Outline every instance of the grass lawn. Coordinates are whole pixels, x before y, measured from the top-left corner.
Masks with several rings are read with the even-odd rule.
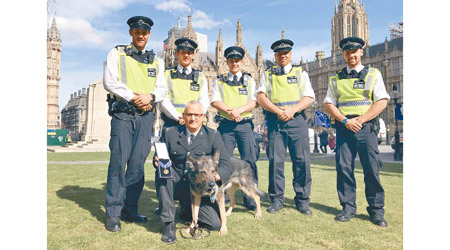
[[[358,212],[356,218],[347,223],[336,222],[333,217],[341,211],[336,190],[336,176],[334,161],[313,161],[311,165],[312,178],[311,207],[313,214],[310,218],[295,210],[293,198],[291,163],[287,163],[285,170],[286,182],[285,205],[279,213],[270,214],[265,211],[269,204],[268,200],[263,201],[262,216],[259,220],[253,218],[253,211],[246,211],[242,205],[242,198],[238,195],[238,203],[228,219],[228,236],[219,236],[218,232],[212,232],[209,237],[199,240],[182,239],[177,231],[177,243],[167,246],[161,240],[162,224],[152,211],[158,206],[154,185],[154,172],[151,164],[146,164],[146,179],[144,189],[139,202],[139,211],[148,217],[149,221],[143,225],[122,222],[122,232],[110,233],[104,228],[105,216],[104,201],[107,170],[107,164],[81,165],[64,165],[52,164],[47,167],[47,238],[48,249],[160,249],[168,248],[199,249],[403,249],[403,170],[401,164],[384,164],[380,177],[386,193],[385,217],[388,223],[388,228],[377,227],[371,223],[365,209],[367,205],[365,198],[362,168],[357,162],[355,173],[357,181],[357,198]],[[75,161],[108,160],[109,153],[83,153],[61,154],[49,154],[48,161]],[[268,181],[268,161],[259,161],[258,165],[259,169],[259,188],[267,193]],[[188,226],[177,220],[177,228]]]

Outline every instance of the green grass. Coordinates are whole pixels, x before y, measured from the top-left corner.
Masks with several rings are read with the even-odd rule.
[[[403,249],[403,172],[401,164],[384,164],[380,177],[386,193],[386,217],[389,227],[381,228],[371,223],[365,209],[367,204],[365,199],[363,177],[361,166],[357,163],[355,174],[357,181],[357,198],[358,212],[356,218],[347,223],[336,222],[333,218],[341,210],[336,191],[336,176],[334,161],[314,161],[311,165],[312,178],[311,207],[314,215],[310,217],[304,216],[294,209],[291,164],[287,163],[285,168],[286,184],[285,204],[280,213],[268,214],[265,209],[269,206],[268,200],[263,202],[262,218],[258,220],[253,218],[253,213],[244,209],[241,196],[238,197],[238,203],[228,220],[228,235],[219,237],[218,232],[211,232],[211,236],[200,240],[189,240],[181,238],[177,232],[177,241],[174,245],[168,246],[161,242],[162,222],[151,212],[158,206],[154,186],[154,171],[150,164],[146,164],[146,179],[144,189],[139,202],[140,212],[148,217],[149,221],[142,225],[122,222],[122,231],[118,233],[111,233],[105,230],[104,225],[105,217],[104,200],[107,171],[107,164],[85,165],[48,165],[47,172],[48,191],[47,196],[47,237],[48,249],[162,249],[166,248],[201,249]],[[94,154],[81,153],[63,156],[52,156],[53,161],[60,159],[64,162],[68,159],[84,161],[106,157],[100,153]],[[268,161],[262,161],[257,163],[259,168],[259,188],[267,193],[268,179]],[[177,220],[177,228],[187,226]]]

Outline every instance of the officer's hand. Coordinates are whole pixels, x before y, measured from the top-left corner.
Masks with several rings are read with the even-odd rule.
[[[235,119],[241,115],[241,111],[240,113],[239,109],[230,109],[226,110],[228,111],[231,118]]]
[[[151,108],[152,110],[152,105],[150,104],[146,105],[145,105],[141,107],[139,107],[141,110],[145,112],[150,110]]]
[[[239,115],[240,116],[238,116],[233,119],[237,122],[241,122],[243,119],[243,117]]]
[[[158,157],[155,155],[153,159],[153,166],[156,168],[158,168]]]
[[[286,122],[292,119],[293,119],[293,115],[295,114],[295,110],[290,106],[285,106],[287,107],[280,107],[283,111],[279,117],[279,119],[283,121],[284,122]]]
[[[350,130],[356,133],[357,132],[362,128],[362,124],[358,122],[357,118],[353,118],[351,119],[350,119],[346,122],[345,127]]]
[[[140,107],[146,105],[150,104],[153,99],[152,95],[150,94],[144,94],[133,92],[137,97],[137,98],[134,102],[136,105]]]
[[[181,117],[177,117],[179,118],[178,123],[181,125],[185,124],[185,122],[182,116],[179,116]]]

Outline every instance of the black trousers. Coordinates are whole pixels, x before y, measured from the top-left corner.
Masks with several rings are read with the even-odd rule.
[[[133,116],[125,113],[116,113],[112,116],[111,125],[111,136],[109,146],[111,152],[107,179],[105,201],[106,216],[120,216],[122,209],[129,214],[137,214],[137,204],[144,185],[144,164],[151,148],[151,138],[154,116],[150,111],[140,116],[136,116],[135,122],[132,122]]]
[[[249,163],[251,167],[255,183],[258,184],[258,172],[256,163],[257,159],[256,160],[257,147],[254,136],[253,129],[253,125],[251,121],[246,122],[242,123],[238,123],[233,121],[223,120],[220,124],[217,130],[218,130],[224,143],[225,148],[232,156],[236,145],[237,144],[241,159]],[[250,202],[254,203],[254,201],[244,193],[243,194],[244,203]]]
[[[175,200],[180,200],[181,212],[185,217],[192,218],[191,203],[191,198],[188,179],[184,178],[180,178],[176,171],[173,171],[173,177],[169,179],[163,178],[159,178],[158,170],[156,170],[156,184],[159,194],[158,194],[160,214],[160,218],[162,222],[175,222],[175,215],[176,211]],[[198,225],[206,228],[210,230],[220,230],[221,222],[220,223],[219,209],[217,203],[211,203],[209,197],[203,197],[200,206],[198,218]]]
[[[311,183],[312,183],[310,168],[310,152],[308,130],[307,124],[302,114],[296,114],[293,120],[286,122],[279,121],[274,113],[267,112],[266,118],[268,126],[268,140],[267,155],[269,159],[269,193],[272,203],[278,203],[282,205],[284,201],[285,180],[284,173],[284,165],[288,147],[292,162],[293,180],[293,187],[296,194],[294,198],[296,205],[303,206],[309,206],[310,200]]]
[[[358,153],[364,173],[365,191],[366,199],[369,205],[367,208],[369,215],[384,215],[384,204],[385,194],[379,178],[379,171],[382,167],[382,163],[379,156],[378,143],[376,132],[372,131],[370,124],[364,124],[361,130],[355,133],[349,130],[341,123],[336,123],[336,151],[337,189],[340,202],[342,208],[352,214],[356,214],[356,182],[354,174],[354,159]]]

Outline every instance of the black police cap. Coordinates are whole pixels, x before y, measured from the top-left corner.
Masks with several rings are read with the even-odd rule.
[[[288,51],[292,50],[292,47],[294,43],[291,40],[287,39],[282,39],[275,42],[271,45],[271,50],[272,48],[273,52],[281,52]]]
[[[195,51],[195,50],[198,46],[196,42],[187,38],[180,38],[175,41],[175,45],[176,45],[178,50]]]
[[[358,37],[349,37],[342,39],[339,43],[339,45],[342,50],[342,51],[349,50],[353,50],[363,48],[363,47],[365,44],[364,40]]]
[[[243,58],[245,54],[245,50],[240,47],[236,46],[230,46],[232,47],[228,47],[224,52],[224,55],[227,59],[232,58],[244,59]]]
[[[143,16],[135,16],[128,19],[127,24],[129,25],[130,29],[136,28],[137,29],[143,29],[151,31],[150,30],[154,23],[153,22],[150,18]]]

